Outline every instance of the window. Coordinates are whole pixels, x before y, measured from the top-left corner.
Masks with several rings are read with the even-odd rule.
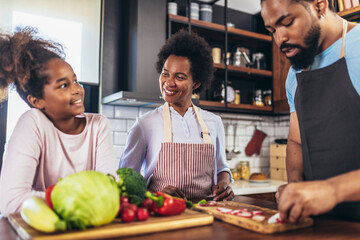
[[[2,31],[12,32],[18,26],[31,26],[37,28],[41,37],[61,43],[63,45],[66,55],[66,60],[73,68],[80,82],[95,85],[99,85],[100,37],[101,15],[101,0],[63,0],[59,1],[53,0],[0,0],[0,27]],[[8,103],[6,139],[8,140],[16,124],[17,120],[29,107],[22,100],[14,90],[9,92]],[[0,129],[0,136],[4,136],[5,130]]]

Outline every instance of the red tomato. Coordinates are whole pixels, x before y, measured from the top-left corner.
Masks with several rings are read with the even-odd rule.
[[[135,219],[136,216],[135,211],[134,211],[130,208],[127,208],[123,209],[121,213],[121,217],[122,221],[126,223],[131,222]]]
[[[142,207],[146,208],[149,212],[151,212],[153,207],[153,200],[149,199],[150,198],[146,198],[142,203]]]
[[[52,191],[56,184],[54,184],[52,185],[46,189],[45,196],[45,200],[49,207],[53,210],[54,210],[52,201],[51,200],[51,195]]]
[[[139,208],[136,213],[137,220],[139,221],[143,221],[147,220],[149,216],[149,212],[147,208],[142,208],[144,207],[140,208]]]
[[[127,204],[126,207],[125,205],[123,209],[128,208],[132,209],[134,212],[137,212],[138,208],[136,204]]]
[[[130,204],[127,202],[123,203],[120,203],[120,207],[119,208],[117,217],[121,217],[121,214],[124,208],[125,208]]]
[[[121,204],[125,203],[129,203],[129,198],[125,196],[121,196],[123,197],[120,197],[120,202]]]

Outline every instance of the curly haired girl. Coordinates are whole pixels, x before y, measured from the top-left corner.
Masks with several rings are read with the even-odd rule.
[[[20,117],[5,149],[1,174],[1,212],[5,216],[18,211],[23,201],[30,196],[37,196],[44,197],[46,188],[56,183],[59,179],[75,172],[86,170],[96,170],[106,173],[115,173],[116,168],[115,157],[112,141],[109,121],[103,116],[99,114],[84,114],[84,90],[78,81],[77,77],[72,68],[64,59],[61,45],[35,37],[37,33],[33,28],[18,29],[14,34],[0,34],[0,87],[3,98],[9,85],[14,85],[20,96],[32,108]]]

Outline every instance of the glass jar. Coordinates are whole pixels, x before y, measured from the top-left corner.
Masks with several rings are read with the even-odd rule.
[[[235,90],[235,95],[234,104],[240,104],[240,90]]]
[[[240,161],[239,165],[239,169],[238,169],[240,173],[240,179],[249,180],[250,176],[250,169],[249,162],[247,161]]]
[[[255,90],[255,91],[253,99],[253,105],[256,106],[260,106],[260,107],[264,106],[264,104],[262,96],[262,90],[260,89],[259,89]]]
[[[253,64],[254,68],[261,69],[266,69],[265,57],[264,54],[259,52],[260,53],[255,53],[252,55],[253,59]]]
[[[234,54],[233,59],[234,57],[233,61],[233,65],[237,66],[241,66],[242,62],[241,63],[241,58],[242,52],[241,54],[240,48],[237,48],[237,50]]]
[[[237,170],[239,169],[233,168],[232,167],[231,171],[233,179],[233,180],[237,181],[235,180],[240,180],[240,172]]]
[[[264,104],[266,106],[271,106],[272,104],[272,97],[271,99],[272,91],[270,90],[265,91],[263,92]]]

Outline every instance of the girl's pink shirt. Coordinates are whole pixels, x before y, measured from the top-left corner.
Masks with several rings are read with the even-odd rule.
[[[63,178],[70,174],[86,170],[96,170],[105,173],[110,173],[114,175],[117,169],[117,163],[113,146],[110,124],[107,118],[99,114],[84,114],[77,117],[86,117],[86,128],[79,134],[74,135],[66,134],[57,129],[49,119],[39,109],[31,109],[21,116],[7,145],[4,155],[1,173],[0,188],[1,214],[5,216],[19,211],[23,201],[31,196],[38,196],[44,198],[46,188],[58,182],[59,178]]]

